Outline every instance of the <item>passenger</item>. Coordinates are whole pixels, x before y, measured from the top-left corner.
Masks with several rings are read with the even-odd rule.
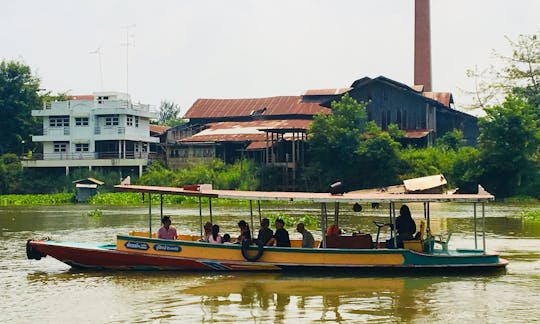
[[[163,216],[161,222],[162,222],[162,226],[158,231],[158,235],[157,235],[159,239],[176,240],[177,238],[177,232],[175,228],[171,226],[171,221],[170,216]]]
[[[276,219],[275,223],[276,229],[276,230],[272,239],[269,243],[269,245],[273,245],[275,243],[276,246],[281,247],[290,247],[291,245],[289,237],[288,231],[284,229],[284,221],[281,219]]]
[[[341,231],[337,225],[333,224],[333,225],[328,226],[326,232],[326,236],[337,236],[341,234]]]
[[[205,242],[209,242],[209,239],[212,234],[212,223],[210,222],[206,222],[203,228],[204,228],[204,232],[203,236],[200,241]]]
[[[222,236],[219,234],[220,228],[218,225],[214,224],[212,227],[212,232],[210,236],[209,237],[209,243],[220,244],[222,243]]]
[[[314,238],[311,232],[308,231],[305,227],[304,223],[299,223],[296,228],[298,232],[302,234],[302,248],[313,248],[314,244]]]
[[[263,218],[260,223],[261,227],[258,233],[257,242],[262,245],[269,245],[269,243],[272,238],[274,233],[273,232],[269,227],[269,219],[267,218]]]
[[[229,233],[228,235],[227,233],[223,235],[222,239],[222,243],[225,244],[234,244],[230,242],[231,239]]]
[[[238,226],[240,230],[240,234],[237,239],[237,242],[235,243],[241,243],[245,241],[250,241],[251,243],[251,233],[249,227],[249,226],[244,220],[240,220],[242,221],[238,222]]]
[[[403,240],[410,240],[414,239],[414,235],[416,232],[416,226],[415,222],[412,218],[410,210],[407,205],[402,205],[400,209],[400,215],[396,219],[396,228],[397,234],[396,238],[397,248],[403,248]],[[391,239],[387,241],[387,247],[392,248],[394,247],[394,241],[395,240]]]

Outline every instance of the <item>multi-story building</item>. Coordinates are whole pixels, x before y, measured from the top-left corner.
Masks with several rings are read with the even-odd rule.
[[[31,115],[43,118],[43,134],[31,137],[34,142],[41,142],[43,146],[43,154],[34,154],[31,159],[23,161],[23,167],[46,168],[64,168],[68,175],[70,168],[84,167],[90,170],[94,167],[138,168],[138,174],[142,174],[143,167],[149,163],[150,143],[159,143],[159,138],[150,136],[149,122],[151,118],[156,118],[155,113],[151,112],[149,105],[132,103],[129,94],[114,92],[96,92],[92,95],[86,96],[72,96],[69,100],[46,103],[42,110],[33,110]]]

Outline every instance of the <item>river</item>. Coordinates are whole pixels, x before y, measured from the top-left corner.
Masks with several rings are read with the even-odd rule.
[[[145,323],[150,322],[173,323],[228,323],[383,322],[482,322],[499,323],[539,321],[540,315],[540,223],[522,220],[518,217],[525,206],[493,203],[486,206],[487,248],[500,252],[510,263],[505,272],[487,276],[475,274],[450,276],[443,273],[426,276],[344,275],[321,274],[239,273],[145,272],[74,271],[66,265],[50,257],[38,261],[26,259],[24,245],[28,238],[49,236],[57,239],[88,242],[113,243],[116,234],[146,229],[148,225],[148,207],[101,207],[102,216],[88,216],[87,212],[96,207],[81,205],[34,207],[0,207],[0,323],[65,323],[69,322],[116,323]],[[450,247],[475,247],[471,220],[472,206],[458,204],[431,205],[434,227],[442,232],[452,232]],[[388,210],[383,208],[376,210],[366,207],[358,215],[343,209],[340,221],[345,232],[360,231],[375,233],[374,220],[385,221]],[[172,215],[174,225],[183,233],[199,234],[198,209],[166,206],[163,214]],[[249,208],[215,206],[214,221],[220,224],[223,233],[236,233],[236,222],[243,218],[249,221]],[[262,211],[267,215],[281,212],[292,215],[317,214],[316,206],[273,206]],[[421,206],[412,205],[413,216],[422,215]],[[153,224],[156,229],[159,225],[159,215],[155,214]],[[289,225],[289,232],[296,238],[293,226]],[[321,235],[313,230],[317,240]],[[540,208],[536,205],[527,208]]]

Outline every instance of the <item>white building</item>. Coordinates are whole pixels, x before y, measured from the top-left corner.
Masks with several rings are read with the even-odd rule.
[[[150,119],[156,117],[154,113],[150,112],[149,105],[137,104],[132,103],[128,94],[115,92],[97,92],[89,96],[72,96],[71,100],[46,103],[42,110],[32,110],[32,116],[43,117],[43,135],[32,135],[32,141],[43,143],[43,156],[34,155],[32,159],[23,161],[23,167],[39,167],[44,168],[63,167],[68,175],[71,167],[86,167],[90,170],[94,167],[137,167],[141,176],[143,167],[147,165],[149,160],[150,143],[158,143],[160,138],[150,137],[149,124]]]

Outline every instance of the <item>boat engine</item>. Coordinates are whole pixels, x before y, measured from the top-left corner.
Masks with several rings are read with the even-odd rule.
[[[26,247],[26,254],[28,259],[32,259],[39,260],[43,257],[47,257],[45,256],[47,255],[37,250],[32,247],[31,242],[33,240],[27,240]]]

